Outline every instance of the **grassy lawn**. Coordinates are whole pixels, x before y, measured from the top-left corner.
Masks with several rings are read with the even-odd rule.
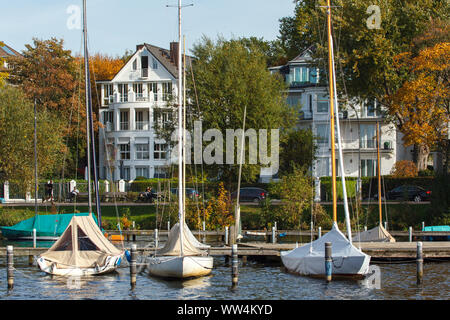
[[[404,203],[400,204],[387,204],[387,214],[390,230],[407,230],[410,225],[416,230],[420,229],[423,220],[428,225],[432,224],[430,220],[430,204],[417,204]],[[106,228],[116,229],[118,221],[124,214],[128,215],[130,220],[135,222],[137,227],[141,229],[154,229],[156,225],[156,205],[128,206],[117,206],[117,210],[114,205],[104,205],[102,208],[102,219],[110,225]],[[265,227],[269,229],[274,221],[261,221],[261,208],[256,205],[241,205],[241,217],[244,229],[261,229]],[[27,207],[0,207],[0,226],[13,225],[34,215],[34,206]],[[363,203],[363,212],[359,212],[359,222],[360,226],[367,225],[369,229],[378,223],[378,205],[374,204],[368,205]],[[342,223],[345,221],[345,217],[343,205],[338,205],[338,222]],[[75,209],[72,207],[59,207],[59,213],[71,213]],[[349,204],[350,216],[352,220],[356,220],[356,210]],[[332,205],[322,205],[331,218],[332,215]],[[39,214],[47,214],[51,213],[49,208],[39,207]],[[88,212],[88,206],[77,206],[76,210],[80,212]],[[386,206],[383,204],[383,221],[386,221]],[[305,220],[309,221],[310,211],[308,210],[305,214]],[[167,220],[167,211],[164,212],[164,220]],[[159,215],[162,215],[162,207],[159,207]],[[172,226],[175,221],[171,222]]]

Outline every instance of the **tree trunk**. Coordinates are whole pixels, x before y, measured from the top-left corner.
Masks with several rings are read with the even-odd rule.
[[[428,169],[427,168],[428,157],[430,153],[430,149],[428,146],[424,145],[416,145],[415,148],[415,161],[417,168],[419,171],[424,170]]]

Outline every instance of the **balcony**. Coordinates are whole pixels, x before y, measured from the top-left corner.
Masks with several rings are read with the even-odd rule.
[[[119,126],[119,130],[124,131],[130,130],[129,129],[129,122],[120,122]]]
[[[136,121],[136,130],[141,131],[148,131],[149,129],[149,121]]]

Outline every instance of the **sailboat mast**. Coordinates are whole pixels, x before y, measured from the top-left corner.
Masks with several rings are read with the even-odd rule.
[[[183,92],[183,210],[184,213],[186,210],[186,155],[186,53],[185,36],[183,36],[183,85],[184,83]]]
[[[240,189],[241,177],[243,160],[243,156],[245,152],[244,145],[245,147],[245,134],[246,112],[246,107],[245,105],[244,109],[243,128],[241,140],[241,146],[239,165],[238,181],[237,196],[236,200],[235,219],[235,232],[234,239],[238,239],[237,238],[241,231],[240,214]]]
[[[91,180],[90,175],[91,172],[90,145],[92,146],[92,156],[94,172],[94,180],[96,195],[96,205],[98,217],[98,224],[101,228],[101,211],[99,198],[98,181],[97,173],[96,168],[96,157],[94,135],[94,129],[92,115],[93,111],[92,111],[91,88],[90,82],[89,61],[89,57],[87,43],[87,29],[86,6],[86,0],[83,0],[83,25],[84,47],[85,76],[86,105],[87,141],[87,148],[88,170],[88,189],[89,213],[92,214]]]
[[[87,65],[88,65],[87,48],[87,32],[86,9],[86,0],[83,0],[83,27],[84,49],[85,76],[85,90],[86,112],[86,131],[87,153],[86,155],[87,159],[87,169],[88,191],[88,208],[89,214],[92,214],[92,198],[90,168],[91,168],[90,147],[90,135],[89,110],[88,104],[89,96],[89,90],[88,83],[89,71]]]
[[[331,25],[331,11],[330,0],[327,0],[327,25],[328,43],[329,85],[330,117],[331,149],[332,183],[333,223],[337,223],[337,205],[336,182],[336,166],[335,159],[336,161],[335,150],[335,137],[334,114],[334,89],[333,76],[334,72],[332,64],[332,55],[333,53],[332,48]]]
[[[378,195],[379,215],[379,219],[380,227],[382,224],[382,210],[381,191],[381,172],[380,153],[380,140],[379,133],[380,135],[379,128],[379,123],[378,120],[376,124],[377,144],[377,166],[378,186]]]
[[[182,5],[181,0],[178,0],[178,32],[179,30],[178,39],[178,191],[179,213],[180,246],[180,255],[183,256],[183,244],[184,226],[183,187],[183,138],[182,121],[183,117],[182,108],[182,92],[183,94],[182,85],[182,68],[181,41],[181,13]]]
[[[35,216],[37,216],[38,212],[37,206],[38,190],[38,186],[37,188],[38,182],[38,169],[37,164],[38,166],[37,159],[37,114],[36,97],[34,100],[34,156],[35,164],[34,162],[35,180]]]

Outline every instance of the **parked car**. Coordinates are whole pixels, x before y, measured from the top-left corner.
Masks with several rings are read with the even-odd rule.
[[[246,187],[240,189],[239,201],[246,202],[246,201],[259,202],[263,200],[267,197],[268,197],[268,192],[265,190],[261,188],[251,187]],[[236,191],[231,194],[231,199],[236,199],[237,195],[237,191]]]
[[[387,200],[406,200],[418,202],[425,201],[429,201],[431,194],[431,190],[422,188],[423,187],[408,185],[403,185],[393,189],[387,193]]]
[[[198,191],[192,188],[185,188],[186,197],[191,199],[193,200],[197,198],[200,198],[200,195]],[[178,195],[178,188],[171,188],[172,195],[173,194]]]

